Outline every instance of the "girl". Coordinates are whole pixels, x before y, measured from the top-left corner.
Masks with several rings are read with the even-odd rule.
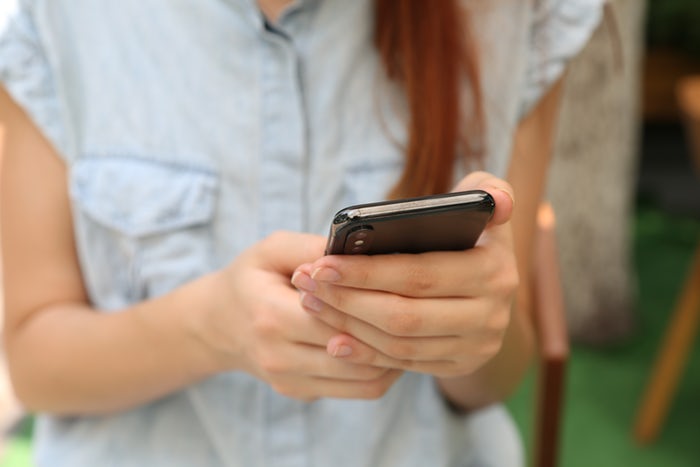
[[[124,465],[331,466],[522,465],[521,447],[511,421],[499,404],[518,384],[533,352],[524,299],[514,300],[519,282],[526,283],[536,207],[541,197],[565,62],[582,47],[599,18],[599,0],[502,0],[489,2],[446,0],[149,0],[22,0],[11,15],[0,39],[1,116],[8,130],[2,172],[2,232],[6,303],[5,340],[12,380],[20,400],[39,417],[34,440],[37,465],[66,466]],[[486,189],[496,199],[496,214],[475,248],[469,251],[363,257],[322,256],[331,214],[347,204],[468,188]]]

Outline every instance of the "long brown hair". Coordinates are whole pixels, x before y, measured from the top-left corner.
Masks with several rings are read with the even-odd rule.
[[[483,137],[483,123],[481,91],[476,51],[469,39],[470,33],[466,13],[455,0],[375,0],[375,45],[381,57],[388,77],[403,88],[410,113],[406,151],[406,166],[400,179],[390,193],[390,197],[415,196],[448,191],[452,183],[454,162],[458,153],[469,157],[480,157],[479,142]],[[470,116],[462,115],[464,98],[471,98]],[[471,95],[465,95],[465,79]]]

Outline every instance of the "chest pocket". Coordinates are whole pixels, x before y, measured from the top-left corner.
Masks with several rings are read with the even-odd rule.
[[[211,270],[213,262],[212,226],[218,189],[218,178],[215,173],[201,169],[143,159],[126,157],[100,157],[80,159],[71,169],[70,190],[75,212],[76,237],[86,283],[92,299],[97,306],[108,309],[117,308],[165,293],[177,286]]]

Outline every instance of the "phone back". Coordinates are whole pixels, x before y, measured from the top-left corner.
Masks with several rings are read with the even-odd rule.
[[[464,250],[474,246],[493,213],[494,203],[490,195],[484,192],[477,192],[478,196],[469,198],[466,202],[449,205],[434,205],[435,197],[427,197],[413,200],[409,203],[403,202],[375,203],[347,208],[338,213],[332,225],[326,252],[328,254],[364,254],[417,253],[446,250]],[[362,210],[363,206],[382,207],[380,214],[363,215]],[[440,199],[448,196],[443,194]]]

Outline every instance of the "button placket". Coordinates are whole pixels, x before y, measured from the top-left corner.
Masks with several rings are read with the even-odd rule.
[[[268,24],[264,33],[265,39],[261,64],[262,68],[261,109],[262,128],[259,163],[260,185],[260,230],[263,235],[269,235],[273,229],[283,228],[301,232],[306,226],[305,196],[307,157],[307,119],[304,106],[299,57],[290,36]],[[265,448],[263,453],[265,465],[285,467],[304,467],[310,464],[307,451],[306,426],[303,403],[280,396],[271,389],[266,387],[264,411],[265,429]]]
[[[307,119],[304,106],[299,57],[295,50],[291,39],[282,32],[268,29],[264,34],[266,38],[263,50],[262,67],[261,109],[262,129],[260,145],[259,171],[260,177],[260,231],[263,236],[269,235],[273,230],[282,228],[301,232],[306,226],[304,207],[307,159]]]

